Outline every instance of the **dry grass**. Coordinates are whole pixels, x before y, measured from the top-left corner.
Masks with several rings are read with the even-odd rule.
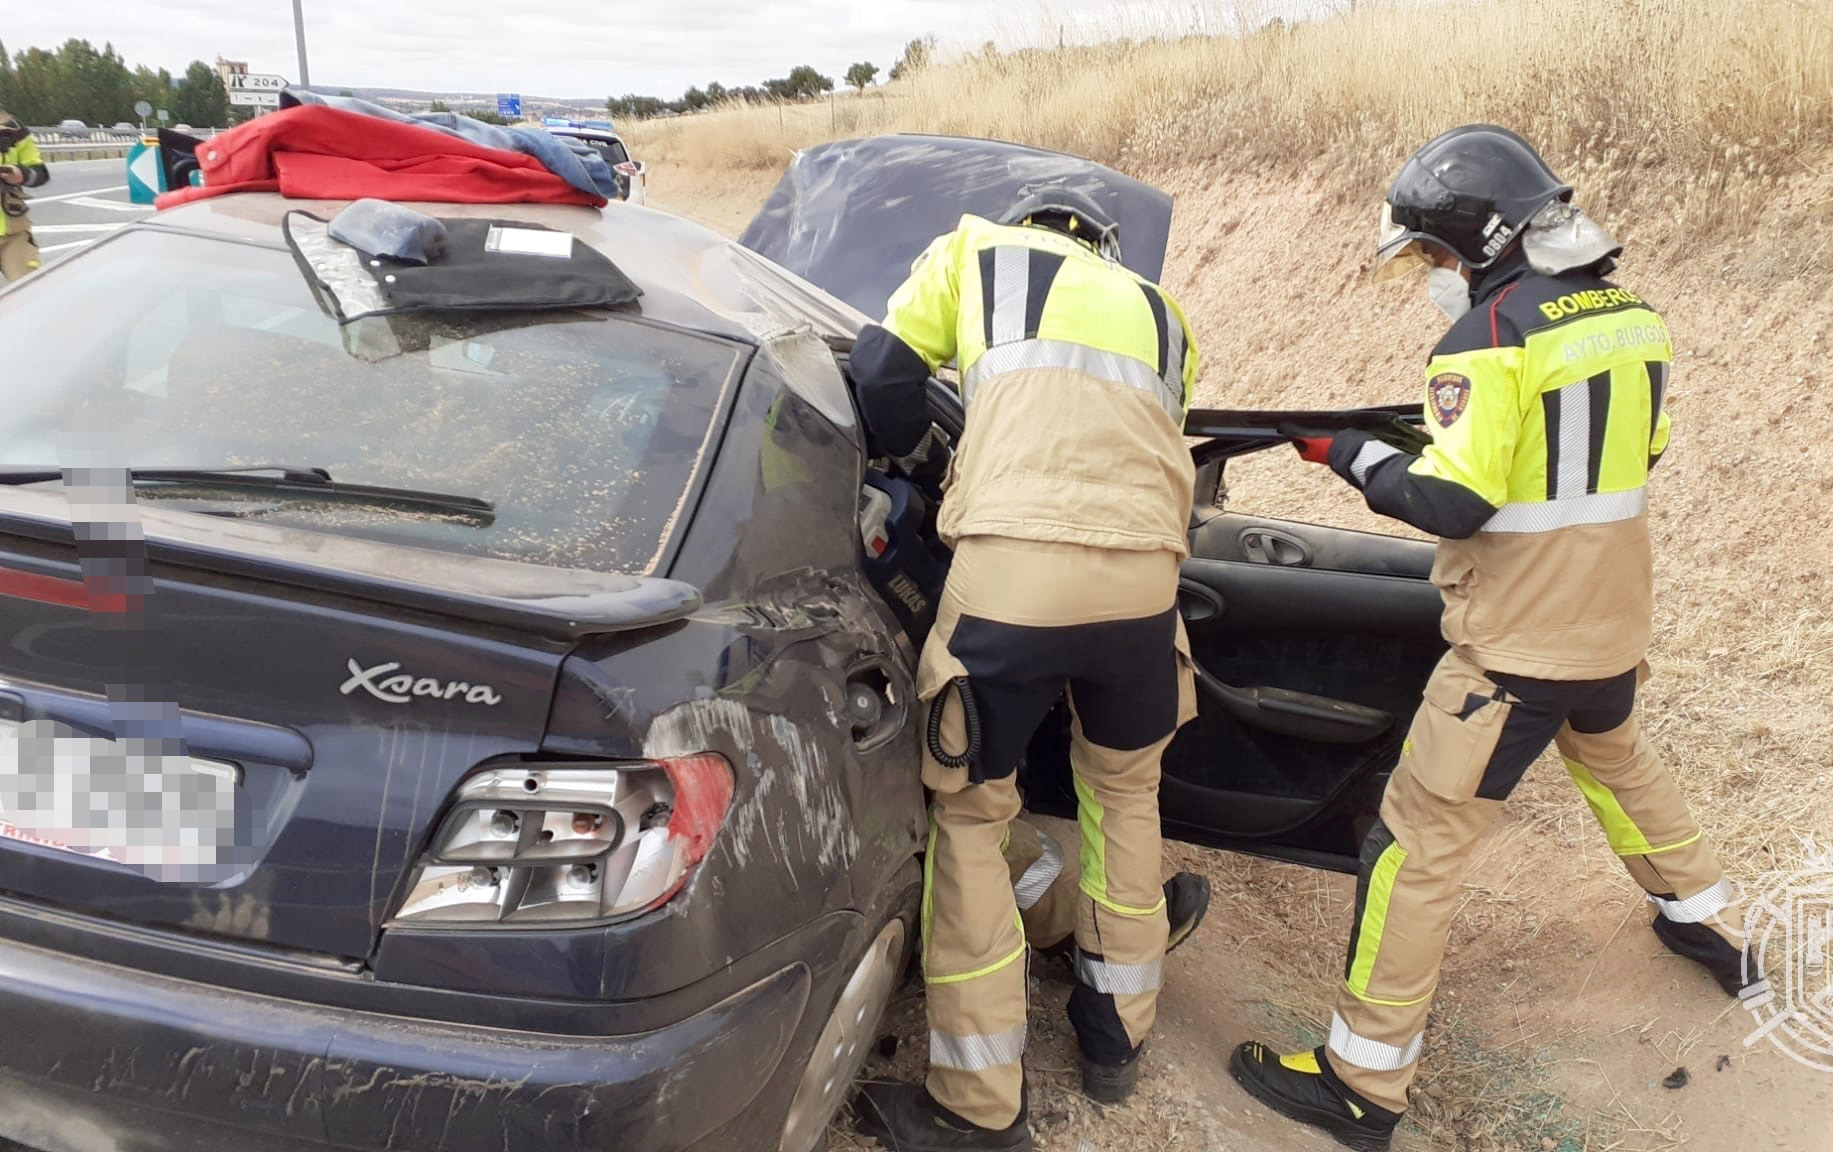
[[[1341,193],[1360,197],[1379,187],[1410,148],[1451,124],[1484,118],[1513,127],[1535,140],[1562,171],[1601,189],[1590,203],[1602,215],[1629,204],[1677,217],[1706,232],[1737,229],[1766,209],[1816,214],[1820,204],[1775,204],[1777,187],[1800,170],[1801,159],[1833,141],[1833,10],[1815,0],[1603,0],[1554,4],[1533,0],[1461,0],[1436,6],[1364,4],[1345,16],[1313,24],[1273,25],[1245,37],[1185,34],[1166,24],[1109,29],[1134,36],[1084,47],[967,55],[881,90],[817,105],[724,111],[632,126],[632,143],[652,160],[708,170],[780,170],[795,149],[826,139],[901,130],[1004,138],[1072,152],[1140,172],[1213,161],[1265,171],[1323,166]],[[1240,5],[1211,3],[1190,6],[1209,25],[1246,23]]]

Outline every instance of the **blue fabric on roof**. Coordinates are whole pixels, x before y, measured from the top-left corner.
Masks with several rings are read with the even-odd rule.
[[[327,96],[304,89],[288,88],[281,93],[282,107],[306,104],[326,106],[409,124],[416,124],[487,147],[530,155],[577,190],[609,200],[618,197],[618,183],[610,166],[601,154],[583,141],[556,136],[542,129],[494,125],[452,112],[404,113],[355,97]]]

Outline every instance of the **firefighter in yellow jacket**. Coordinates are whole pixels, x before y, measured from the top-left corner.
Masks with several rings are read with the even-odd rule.
[[[48,172],[35,141],[27,129],[11,113],[0,112],[0,273],[8,281],[17,280],[40,266],[40,255],[32,236],[23,189],[39,187],[48,182]]]
[[[1354,930],[1326,1044],[1286,1056],[1253,1042],[1234,1052],[1232,1073],[1253,1096],[1289,1117],[1323,1128],[1352,1149],[1384,1150],[1407,1101],[1461,878],[1477,842],[1532,762],[1552,742],[1615,852],[1654,905],[1653,931],[1666,947],[1703,965],[1729,995],[1750,994],[1759,977],[1743,968],[1741,918],[1719,862],[1638,724],[1635,703],[1651,633],[1652,569],[1645,482],[1669,441],[1670,336],[1660,316],[1640,296],[1607,280],[1621,247],[1570,202],[1572,192],[1521,137],[1498,127],[1472,124],[1430,141],[1403,166],[1384,205],[1376,277],[1423,266],[1430,297],[1453,321],[1426,369],[1430,446],[1413,456],[1354,431],[1300,444],[1301,456],[1327,464],[1363,493],[1370,507],[1440,537],[1432,578],[1444,597],[1442,629],[1450,648],[1430,679],[1363,853]]]
[[[1153,1023],[1166,945],[1186,937],[1208,905],[1208,885],[1189,873],[1162,883],[1158,791],[1161,752],[1194,712],[1194,686],[1175,598],[1192,502],[1193,461],[1180,432],[1198,358],[1186,320],[1170,294],[1120,264],[1116,223],[1089,195],[1059,185],[1035,188],[997,222],[971,216],[929,246],[890,301],[885,321],[862,332],[850,359],[857,394],[876,453],[907,455],[929,430],[924,383],[945,362],[956,364],[967,413],[938,527],[955,555],[936,621],[920,659],[918,691],[930,711],[924,782],[933,792],[920,939],[931,1035],[927,1084],[867,1084],[854,1106],[862,1131],[897,1152],[1031,1148],[1024,1085],[1027,930],[1041,943],[1050,933],[1032,914],[1058,874],[1034,829],[1012,823],[1022,807],[1014,773],[1030,737],[1067,686],[1073,718],[1071,756],[1082,831],[1074,920],[1076,983],[1068,1011],[1078,1036],[1085,1091],[1111,1102],[1132,1093],[1140,1050]],[[1031,866],[1007,862],[1015,848]]]

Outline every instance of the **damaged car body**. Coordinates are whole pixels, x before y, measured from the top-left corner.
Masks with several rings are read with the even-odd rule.
[[[343,207],[252,193],[189,204],[139,222],[0,295],[0,327],[29,332],[0,480],[0,740],[120,741],[233,783],[234,839],[176,883],[149,877],[149,847],[0,801],[0,1136],[53,1152],[207,1149],[813,1150],[865,1058],[917,930],[924,820],[913,675],[929,603],[947,566],[932,519],[963,411],[946,382],[931,384],[934,431],[917,459],[868,460],[845,375],[849,341],[928,239],[965,211],[991,212],[1027,181],[1068,172],[1121,205],[1138,270],[1157,276],[1171,217],[1164,194],[1083,160],[985,142],[896,136],[805,151],[740,244],[646,208],[417,205],[433,216],[568,233],[641,290],[625,306],[334,316],[285,240],[289,212],[327,219]],[[1202,713],[1167,753],[1162,809],[1169,836],[1348,872],[1441,642],[1429,544],[1245,515],[1223,504],[1226,459],[1279,443],[1283,413],[1191,413],[1199,480],[1180,602],[1201,669]],[[1020,777],[1034,811],[1074,811],[1062,715],[1039,731]],[[58,466],[73,439],[131,486],[132,500],[96,497]],[[881,225],[912,194],[935,216],[894,235]],[[1406,424],[1402,411],[1302,417]]]

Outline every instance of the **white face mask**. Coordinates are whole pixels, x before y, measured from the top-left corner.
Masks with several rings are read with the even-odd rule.
[[[1470,286],[1456,268],[1434,266],[1427,271],[1427,293],[1432,302],[1454,322],[1470,311]]]

